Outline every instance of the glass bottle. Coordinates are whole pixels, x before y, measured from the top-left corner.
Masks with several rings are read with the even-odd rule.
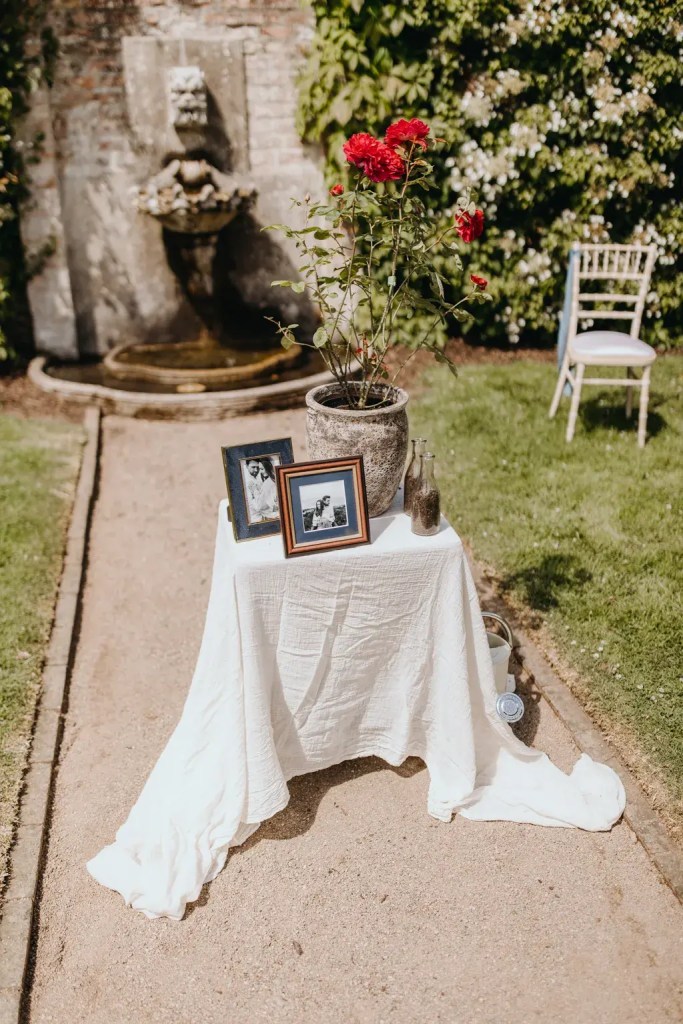
[[[421,467],[421,457],[425,449],[427,442],[425,438],[416,438],[411,440],[412,446],[412,456],[404,478],[404,512],[410,515],[412,504],[412,500],[415,489],[420,479]]]
[[[421,472],[418,484],[413,493],[411,515],[411,529],[413,533],[422,536],[430,536],[435,534],[439,531],[440,521],[440,493],[434,477],[434,471],[435,455],[427,452],[421,455]]]

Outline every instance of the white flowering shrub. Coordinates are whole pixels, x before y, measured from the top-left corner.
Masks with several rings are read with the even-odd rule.
[[[302,86],[301,127],[308,138],[325,143],[331,182],[344,172],[341,144],[352,130],[381,131],[393,117],[421,117],[446,139],[451,156],[436,167],[441,192],[430,197],[435,217],[445,216],[466,187],[474,188],[486,216],[486,232],[476,246],[476,271],[489,279],[494,300],[471,329],[484,339],[553,343],[563,296],[568,251],[573,241],[654,242],[659,252],[642,330],[644,340],[666,347],[683,344],[683,291],[681,186],[683,166],[683,5],[673,0],[415,0],[408,4],[360,0],[313,0],[318,25]]]

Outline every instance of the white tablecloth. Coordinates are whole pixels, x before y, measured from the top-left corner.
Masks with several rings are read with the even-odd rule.
[[[106,847],[87,864],[92,876],[150,917],[182,918],[186,904],[224,867],[229,847],[243,842],[261,823],[288,804],[288,779],[353,758],[376,755],[397,766],[412,754],[425,760],[429,774],[428,812],[446,823],[456,810],[469,818],[607,830],[620,818],[625,802],[623,786],[613,771],[583,755],[567,777],[543,754],[523,746],[498,716],[491,661],[477,596],[460,539],[444,519],[438,536],[422,539],[411,534],[409,518],[397,512],[371,521],[373,545],[285,560],[279,535],[236,545],[224,502],[220,503],[212,586],[201,650],[182,717],[114,844]]]

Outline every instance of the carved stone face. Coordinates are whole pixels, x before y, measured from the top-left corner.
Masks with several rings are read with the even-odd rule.
[[[177,66],[169,69],[168,78],[171,114],[171,123],[176,128],[194,128],[206,126],[208,122],[206,89],[203,71],[197,66]]]

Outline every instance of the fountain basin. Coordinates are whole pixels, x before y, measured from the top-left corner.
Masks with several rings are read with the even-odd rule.
[[[188,235],[213,235],[229,224],[238,214],[252,209],[257,194],[256,187],[239,176],[224,174],[205,159],[174,159],[139,189],[135,201],[138,211],[152,217],[168,230]]]
[[[240,209],[214,211],[208,210],[198,211],[187,208],[181,208],[175,211],[164,214],[152,214],[162,227],[181,234],[198,235],[214,235],[228,225],[239,213]]]
[[[234,348],[220,344],[210,337],[199,340],[117,346],[104,356],[103,368],[118,380],[155,382],[170,388],[194,384],[226,388],[232,385],[244,385],[296,365],[301,361],[303,350],[298,344],[286,351],[280,347],[263,351]]]
[[[272,379],[250,387],[245,387],[237,383],[231,388],[212,389],[211,384],[199,393],[177,393],[175,385],[165,386],[159,383],[118,380],[106,371],[102,361],[86,363],[59,363],[40,356],[33,359],[28,368],[28,376],[33,385],[56,396],[67,405],[98,405],[104,413],[151,419],[208,420],[233,417],[252,412],[303,406],[305,393],[317,385],[331,382],[333,378],[316,352],[305,351],[299,365],[274,374]]]

